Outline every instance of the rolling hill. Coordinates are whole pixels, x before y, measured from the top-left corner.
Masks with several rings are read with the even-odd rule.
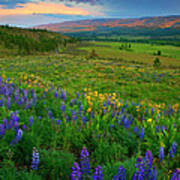
[[[141,18],[121,19],[97,19],[87,20],[73,21],[69,21],[60,23],[43,25],[38,26],[35,28],[41,29],[45,29],[58,32],[67,32],[65,33],[78,32],[95,31],[102,30],[107,31],[111,29],[118,29],[122,27],[133,28],[138,28],[136,27],[143,28],[160,28],[164,29],[167,28],[180,29],[180,16],[168,16],[166,17],[147,17]]]
[[[59,33],[51,32],[46,31],[48,30],[29,29],[25,29],[13,27],[5,26],[0,26],[0,56],[6,55],[29,54],[45,53],[50,52],[57,51],[58,48],[64,47],[67,42],[71,41],[71,38],[68,37]]]

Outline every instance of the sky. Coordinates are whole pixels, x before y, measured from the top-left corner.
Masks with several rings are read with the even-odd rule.
[[[159,16],[176,15],[180,15],[180,0],[0,0],[0,24],[8,24],[14,26],[26,27],[30,27],[43,24],[55,23],[72,20],[90,19],[97,18],[133,18],[140,17]]]

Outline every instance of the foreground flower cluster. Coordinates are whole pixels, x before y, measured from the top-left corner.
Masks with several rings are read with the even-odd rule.
[[[0,107],[1,111],[0,118],[0,143],[2,148],[0,156],[3,166],[0,162],[0,175],[6,176],[5,172],[14,172],[9,170],[10,166],[17,171],[9,178],[14,179],[20,173],[31,173],[45,179],[48,178],[56,179],[61,178],[67,179],[72,178],[73,180],[80,179],[115,179],[132,179],[136,180],[145,179],[158,179],[168,175],[172,180],[179,179],[178,159],[180,150],[178,143],[180,139],[178,132],[180,114],[179,109],[179,105],[151,104],[144,101],[140,102],[129,102],[121,99],[120,94],[114,93],[103,93],[95,92],[85,88],[82,93],[71,94],[62,89],[57,86],[52,86],[46,90],[39,87],[31,89],[21,81],[11,81],[0,78]],[[11,155],[7,155],[10,149],[12,151]],[[82,150],[79,159],[79,151]]]
[[[152,180],[156,180],[157,178],[157,171],[155,166],[153,166],[153,156],[151,152],[151,151],[148,150],[145,154],[144,160],[142,157],[138,157],[136,162],[135,167],[136,170],[133,175],[132,180],[146,180],[144,179]],[[77,162],[75,162],[73,168],[72,166],[72,170],[71,177],[72,175],[72,180],[76,180],[87,179],[91,176],[90,175],[89,154],[86,148],[84,146],[81,152],[81,166],[79,166]],[[103,171],[101,167],[102,166],[97,166],[95,170],[94,174],[92,177],[93,180],[103,180]],[[125,180],[126,177],[125,170],[121,165],[118,170],[118,174],[111,180]],[[179,180],[180,178],[180,170],[178,169],[176,169],[171,178],[171,180]]]

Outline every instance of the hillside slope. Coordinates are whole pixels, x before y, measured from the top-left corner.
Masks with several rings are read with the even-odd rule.
[[[106,30],[114,28],[126,27],[131,28],[137,27],[146,28],[169,28],[180,29],[180,16],[169,16],[165,17],[155,17],[141,18],[121,19],[97,19],[89,20],[71,21],[53,24],[50,24],[38,26],[35,28],[42,29],[47,29],[52,31],[61,32],[78,32],[91,31],[95,31],[99,29],[101,26],[101,30]]]
[[[0,26],[0,51],[1,55],[4,54],[14,55],[15,54],[30,54],[43,53],[48,52],[57,51],[57,49],[65,46],[67,42],[71,41],[71,38],[68,37],[54,32],[49,32],[46,30],[25,29],[24,29],[6,26]]]

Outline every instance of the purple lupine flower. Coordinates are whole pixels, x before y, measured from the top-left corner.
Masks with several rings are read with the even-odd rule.
[[[73,100],[71,100],[69,105],[72,107],[73,107]]]
[[[8,130],[9,129],[8,120],[7,119],[3,119],[3,123],[6,129]]]
[[[66,122],[67,122],[71,121],[69,120],[69,116],[66,116]]]
[[[180,169],[176,169],[173,174],[171,178],[171,180],[179,180],[180,178]]]
[[[86,116],[83,116],[82,119],[83,123],[85,124],[87,120]]]
[[[164,130],[167,130],[166,126],[161,126],[161,131],[163,134],[164,135],[165,135]]]
[[[106,109],[103,109],[103,113],[105,116],[106,112]]]
[[[65,112],[65,103],[63,102],[62,101],[61,106],[60,108],[62,112]]]
[[[18,143],[22,137],[23,133],[24,132],[20,129],[17,129],[16,131],[16,135],[15,140],[14,138],[10,144],[13,145]]]
[[[90,173],[89,157],[89,154],[86,148],[84,146],[81,152],[81,158],[80,156],[81,161],[81,164],[82,174],[87,175]]]
[[[118,175],[116,176],[114,176],[113,180],[125,180],[125,170],[121,165],[118,170]]]
[[[147,164],[151,167],[152,166],[153,158],[152,154],[150,150],[148,150],[147,152],[146,150],[145,156],[145,160]]]
[[[93,120],[94,117],[94,113],[95,112],[91,111],[90,116]]]
[[[38,169],[39,161],[39,154],[36,148],[34,146],[32,156],[32,162],[31,167],[33,170],[37,170]]]
[[[118,121],[118,117],[119,118],[117,114],[115,118],[116,120],[117,121]]]
[[[113,124],[110,124],[110,132],[114,126]]]
[[[137,126],[135,126],[133,131],[135,132],[133,133],[137,133],[139,130]]]
[[[72,173],[71,174],[72,180],[80,180],[81,179],[81,175],[80,168],[78,164],[78,163],[75,162],[73,167],[72,168]]]
[[[8,96],[6,105],[8,109],[10,109],[11,103],[11,98],[9,97]]]
[[[56,122],[57,125],[60,125],[61,120],[58,119]]]
[[[81,113],[80,109],[78,113],[81,118],[82,116],[82,111]]]
[[[97,166],[95,170],[95,172],[93,176],[93,180],[103,180],[103,175],[101,166]]]
[[[0,99],[0,106],[1,108],[4,104],[4,97]]]
[[[56,98],[58,98],[58,93],[56,89],[54,92],[55,99]]]
[[[78,98],[80,97],[80,93],[78,91],[76,94],[77,99]]]
[[[33,117],[32,115],[29,119],[29,126],[32,126],[33,121]]]
[[[109,107],[111,104],[109,98],[108,98],[107,103]]]
[[[61,93],[60,98],[64,100],[65,102],[66,100],[66,92],[63,90],[61,90]]]
[[[143,139],[144,137],[144,128],[141,128],[140,138]]]
[[[159,132],[159,126],[157,124],[156,128],[156,132]]]
[[[54,119],[52,111],[48,111],[48,115],[51,120],[55,120]]]
[[[152,107],[151,109],[151,113],[153,116],[154,112],[154,109]]]
[[[169,153],[169,154],[172,159],[175,153],[176,153],[177,143],[175,142],[173,142],[172,146]]]
[[[140,180],[138,179],[142,180],[147,179],[152,180],[156,180],[157,172],[155,167],[152,168],[152,163],[150,163],[150,161],[152,162],[152,155],[149,150],[148,152],[147,150],[146,156],[143,162],[143,159],[139,157],[138,159],[137,157],[137,163],[135,164],[135,168],[137,169],[135,173],[133,174],[133,178],[131,179],[136,180]]]
[[[34,106],[36,105],[37,97],[36,93],[33,93],[32,98],[32,102]]]
[[[73,116],[72,118],[75,122],[77,120],[77,116]]]
[[[164,158],[164,147],[160,147],[159,152],[159,156],[161,162]]]
[[[72,110],[72,116],[75,116],[76,115],[76,111],[74,110]]]
[[[115,112],[113,110],[111,117],[112,115],[112,119],[115,115]]]
[[[0,137],[4,135],[5,133],[5,128],[4,124],[0,124]]]
[[[79,111],[82,111],[83,107],[81,103],[79,106]]]
[[[145,116],[143,114],[142,119],[143,122],[145,120]]]

